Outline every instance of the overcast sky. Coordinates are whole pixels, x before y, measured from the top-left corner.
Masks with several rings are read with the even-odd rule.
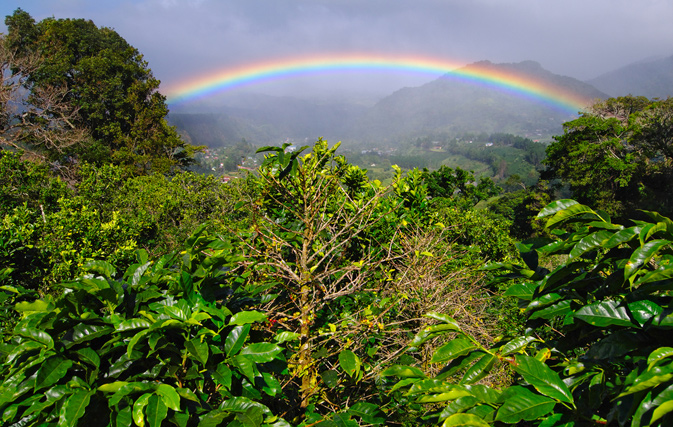
[[[673,0],[312,0],[0,0],[0,12],[4,17],[20,7],[39,20],[47,17],[92,19],[98,26],[111,27],[143,53],[155,75],[165,86],[230,66],[300,54],[328,54],[332,52],[357,52],[429,56],[438,59],[467,63],[483,60],[495,62],[516,62],[533,59],[550,71],[586,80],[644,58],[673,55]],[[392,90],[402,86],[413,86],[431,80],[430,76],[389,73],[385,75],[336,76],[343,91],[367,88],[373,90]],[[276,90],[321,84],[319,79],[304,78],[275,83]]]

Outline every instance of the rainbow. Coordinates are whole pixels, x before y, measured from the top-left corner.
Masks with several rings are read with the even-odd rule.
[[[525,75],[506,72],[485,64],[478,63],[464,68],[464,64],[440,59],[416,56],[397,56],[350,54],[329,54],[331,55],[282,58],[230,67],[168,86],[164,91],[170,104],[175,104],[198,99],[220,92],[247,85],[297,76],[348,71],[377,72],[403,72],[422,73],[438,77],[442,75],[479,85],[491,87],[544,103],[552,107],[574,114],[590,105],[591,100],[581,95]]]

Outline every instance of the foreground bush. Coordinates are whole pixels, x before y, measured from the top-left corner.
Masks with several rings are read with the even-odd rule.
[[[404,391],[404,400],[428,406],[417,415],[444,426],[520,424],[527,422],[546,427],[597,425],[666,426],[673,422],[673,339],[670,333],[673,322],[671,292],[673,285],[673,221],[653,212],[645,212],[652,221],[636,221],[630,226],[614,225],[607,215],[571,200],[563,200],[550,204],[539,213],[538,218],[548,218],[546,226],[559,238],[533,241],[519,245],[525,266],[505,263],[491,265],[488,269],[511,271],[503,279],[522,278],[521,282],[510,286],[505,294],[518,298],[527,318],[527,334],[501,340],[491,347],[473,339],[453,318],[434,312],[428,316],[440,322],[422,329],[412,342],[410,352],[418,351],[428,340],[448,334],[454,338],[434,352],[431,362],[442,368],[438,375],[429,375],[418,367],[397,365],[383,372],[384,376],[401,378],[391,391]],[[508,365],[517,375],[516,383],[503,389],[484,386],[479,381],[501,364]],[[539,263],[540,255],[554,258],[562,263],[550,271]]]
[[[179,426],[196,425],[288,425],[259,402],[265,396],[281,398],[281,386],[276,377],[286,367],[283,343],[296,337],[280,330],[268,330],[264,313],[248,309],[255,300],[255,290],[243,288],[230,247],[225,241],[208,239],[197,234],[188,241],[185,251],[168,255],[151,262],[143,251],[138,253],[138,261],[121,276],[106,262],[92,261],[85,268],[91,273],[73,282],[61,284],[62,295],[18,304],[16,308],[23,316],[2,348],[0,415],[3,425],[104,425],[120,426],[141,425],[158,426],[165,422]]]

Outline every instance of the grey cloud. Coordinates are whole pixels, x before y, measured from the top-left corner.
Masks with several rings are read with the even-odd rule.
[[[290,55],[352,51],[417,54],[467,62],[486,59],[496,62],[513,62],[534,59],[553,72],[586,79],[649,56],[673,54],[673,26],[669,24],[673,13],[673,2],[666,0],[568,0],[552,2],[537,0],[186,0],[130,0],[98,2],[79,0],[22,0],[22,7],[38,19],[53,15],[57,17],[86,17],[101,25],[113,27],[143,53],[157,76],[167,82],[209,72],[226,66]],[[10,6],[1,5],[0,12],[11,13]]]

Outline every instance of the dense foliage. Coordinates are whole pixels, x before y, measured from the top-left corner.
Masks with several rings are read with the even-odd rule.
[[[0,141],[4,145],[24,149],[51,162],[66,174],[79,162],[84,160],[98,164],[110,162],[121,165],[132,175],[160,172],[164,173],[191,163],[194,147],[181,140],[174,129],[167,124],[165,117],[168,112],[163,95],[157,92],[159,81],[154,78],[141,54],[112,29],[97,27],[93,22],[82,19],[46,19],[36,23],[28,13],[19,9],[5,19],[9,34],[0,38],[0,64],[2,72],[2,109],[0,113]]]
[[[405,170],[394,164],[384,183],[337,153],[338,149],[320,138],[312,147],[272,146],[259,148],[254,159],[247,142],[208,157],[208,169],[234,170],[245,160],[262,165],[225,183],[215,176],[176,170],[191,158],[190,150],[165,123],[165,104],[141,56],[113,31],[83,20],[47,20],[37,23],[19,9],[7,19],[10,33],[2,39],[3,82],[0,103],[0,400],[0,420],[7,426],[314,426],[403,425],[480,426],[514,424],[553,427],[595,425],[665,426],[673,423],[673,344],[669,332],[673,324],[673,223],[670,214],[671,102],[630,97],[603,101],[571,123],[547,150],[547,177],[570,187],[576,198],[551,202],[556,193],[545,180],[528,186],[527,178],[506,172],[505,150],[521,150],[530,165],[539,164],[542,144],[504,134],[486,136],[504,151],[488,151],[457,139],[417,141],[423,151],[463,150],[464,155],[488,156],[507,194],[490,179],[443,163],[434,170]],[[11,99],[26,90],[21,118]],[[614,222],[606,210],[621,215]]]
[[[597,103],[579,118],[564,124],[564,135],[555,137],[556,141],[549,146],[545,163],[547,168],[541,177],[548,180],[557,179],[569,186],[575,198],[581,202],[600,208],[624,218],[638,216],[637,209],[657,210],[665,215],[673,214],[673,150],[673,99],[651,101],[645,98],[628,96],[612,99]]]
[[[418,332],[408,351],[417,351],[429,340],[448,333],[454,338],[433,353],[431,362],[444,367],[439,374],[432,376],[413,366],[393,366],[382,373],[403,379],[392,389],[404,389],[420,403],[443,403],[432,409],[426,417],[445,426],[517,424],[530,420],[546,426],[602,425],[661,426],[671,424],[671,389],[673,385],[672,344],[669,333],[671,318],[671,278],[673,274],[673,221],[656,213],[646,212],[652,220],[627,227],[612,223],[607,215],[571,200],[563,200],[549,204],[538,216],[547,219],[546,226],[557,231],[555,239],[540,239],[519,245],[525,264],[499,263],[485,267],[513,272],[502,279],[522,278],[522,282],[511,285],[504,295],[517,297],[527,317],[526,334],[503,339],[489,347],[477,341],[451,318],[441,313],[432,313],[427,316],[440,322]],[[517,374],[514,384],[499,390],[478,383],[491,369],[505,363]],[[540,264],[541,256],[559,257],[563,262],[550,270]]]

